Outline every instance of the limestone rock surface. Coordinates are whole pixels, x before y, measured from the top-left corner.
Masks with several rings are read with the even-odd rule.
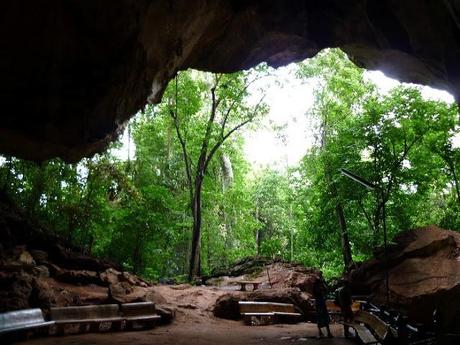
[[[0,100],[3,115],[0,124],[0,152],[34,160],[42,160],[58,156],[68,161],[75,161],[103,150],[121,133],[127,120],[149,101],[159,102],[165,87],[178,70],[193,68],[217,72],[229,72],[250,67],[264,61],[274,67],[311,57],[326,47],[341,47],[356,64],[371,69],[379,69],[400,80],[427,84],[448,90],[458,98],[460,93],[460,3],[456,0],[434,1],[404,0],[275,0],[271,1],[255,0],[246,1],[228,0],[140,0],[63,2],[58,0],[24,3],[20,1],[6,0],[0,6],[0,38],[2,42]]]

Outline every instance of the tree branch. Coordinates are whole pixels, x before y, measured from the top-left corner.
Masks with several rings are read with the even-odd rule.
[[[253,115],[251,116],[246,120],[237,125],[230,130],[227,134],[223,135],[219,141],[214,145],[210,151],[210,152],[205,161],[205,162],[204,166],[206,171],[206,169],[217,150],[218,150],[225,140],[229,137],[236,131],[245,125],[253,120],[257,111],[265,96],[263,96],[259,101],[253,111]]]
[[[222,123],[221,128],[221,135],[222,137],[225,130],[225,127],[230,113],[233,109],[237,102],[240,101],[240,97],[242,96],[244,92],[246,92],[250,85],[257,81],[261,79],[263,77],[256,77],[247,83],[243,89],[241,89],[239,93],[234,97],[232,102],[229,107],[225,113]]]
[[[182,152],[184,160],[187,179],[187,180],[189,187],[189,189],[190,199],[192,203],[193,198],[194,190],[192,179],[192,176],[191,161],[186,148],[186,141],[183,137],[180,131],[178,119],[177,114],[175,114],[173,110],[169,109],[171,117],[172,117],[174,126],[182,149]]]
[[[358,204],[361,209],[362,210],[369,225],[373,233],[374,231],[375,233],[374,225],[368,212],[365,210],[364,205],[363,205],[361,200],[358,200]]]
[[[216,109],[217,105],[216,96],[216,90],[214,86],[211,90],[211,97],[212,99],[210,115],[208,120],[204,137],[202,141],[202,144],[198,161],[198,165],[196,170],[197,174],[203,174],[206,168],[206,159],[208,147],[211,135],[212,128],[216,115]]]

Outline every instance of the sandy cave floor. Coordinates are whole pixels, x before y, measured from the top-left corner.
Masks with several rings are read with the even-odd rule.
[[[332,325],[332,331],[335,337],[331,339],[316,339],[317,332],[316,325],[308,323],[301,323],[293,325],[245,326],[242,322],[215,319],[205,323],[185,322],[175,322],[171,325],[157,327],[153,330],[132,332],[102,333],[97,334],[91,333],[79,335],[69,335],[61,337],[53,336],[46,338],[37,338],[20,344],[34,344],[55,345],[59,344],[74,345],[94,345],[101,344],[124,345],[137,344],[141,345],[154,344],[203,345],[214,344],[227,345],[240,344],[256,345],[301,344],[336,345],[355,344],[355,342],[343,338],[342,326]]]
[[[309,323],[268,325],[262,326],[247,326],[241,321],[234,321],[217,318],[213,316],[212,311],[218,297],[228,292],[228,290],[216,287],[196,287],[184,284],[179,286],[156,286],[155,289],[166,303],[176,309],[176,317],[171,325],[158,326],[153,329],[143,331],[90,333],[60,336],[53,336],[37,338],[19,343],[25,345],[61,345],[96,345],[100,344],[123,345],[134,344],[145,345],[149,344],[205,345],[209,344],[230,345],[239,345],[246,344],[253,345],[302,344],[335,345],[356,344],[356,342],[343,338],[343,326],[336,324],[331,325],[331,330],[335,338],[329,339],[325,338],[317,339],[317,331],[316,324]]]

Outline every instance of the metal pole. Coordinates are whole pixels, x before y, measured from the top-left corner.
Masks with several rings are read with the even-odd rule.
[[[382,204],[382,213],[383,219],[382,226],[383,224],[384,246],[384,270],[386,294],[386,302],[389,306],[390,296],[389,282],[388,261],[387,236],[386,221],[386,213],[384,193],[383,188],[370,182],[348,170],[343,168],[338,169],[341,173],[341,174],[349,178],[371,190],[375,191],[379,194]]]

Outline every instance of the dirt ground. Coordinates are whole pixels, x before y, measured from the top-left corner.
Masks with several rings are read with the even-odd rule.
[[[331,325],[334,339],[316,339],[317,329],[315,324],[307,323],[302,323],[291,325],[283,324],[260,326],[246,326],[240,321],[233,321],[216,318],[212,314],[212,309],[217,298],[221,295],[228,292],[228,289],[212,287],[192,287],[188,285],[181,285],[177,286],[157,286],[156,289],[168,304],[176,309],[176,317],[172,324],[165,326],[159,326],[151,330],[146,331],[91,333],[61,336],[52,336],[45,338],[38,338],[20,343],[24,345],[56,345],[60,344],[73,345],[96,345],[100,344],[123,345],[137,344],[142,345],[152,344],[202,345],[212,344],[227,345],[237,345],[248,344],[252,345],[305,344],[343,345],[348,344],[353,344],[354,342],[343,338],[343,330],[341,325]]]
[[[303,344],[336,345],[354,344],[354,342],[343,338],[341,325],[332,325],[332,331],[335,337],[331,339],[316,339],[316,325],[308,323],[301,323],[293,325],[245,326],[242,322],[214,319],[204,323],[188,322],[181,322],[175,321],[172,325],[157,327],[153,330],[133,332],[102,333],[98,334],[93,333],[78,335],[69,335],[61,337],[53,336],[46,338],[37,338],[20,344],[29,345],[35,344],[52,345],[64,344],[69,345],[96,345],[100,344],[123,345],[137,344],[142,345],[152,344],[165,345],[206,345],[210,344],[229,345],[240,345],[244,344],[253,345]]]

